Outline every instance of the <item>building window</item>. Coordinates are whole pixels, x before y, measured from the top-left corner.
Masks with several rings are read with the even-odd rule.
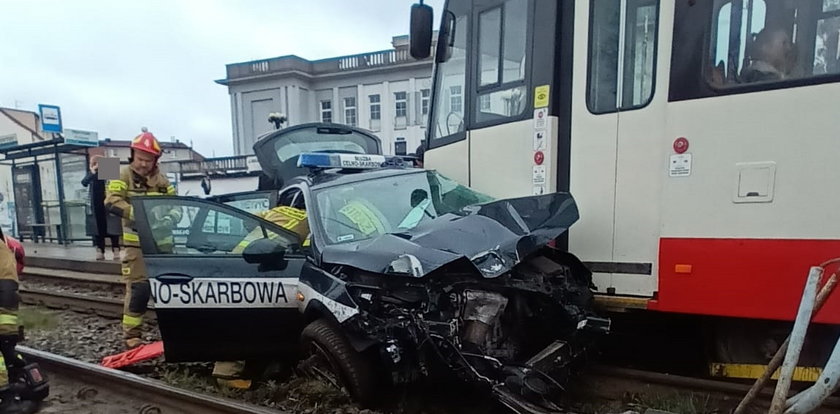
[[[321,122],[328,123],[332,123],[332,118],[331,101],[325,100],[320,102],[321,110]]]
[[[490,111],[491,107],[491,98],[489,94],[485,94],[487,95],[483,95],[479,96],[479,100],[480,108],[481,111],[486,112]]]
[[[369,95],[370,109],[370,120],[377,120],[381,119],[380,94],[376,94],[374,95]]]
[[[462,89],[461,85],[450,86],[450,112],[461,113],[463,112]]]
[[[403,137],[398,137],[395,143],[394,142],[395,150],[395,155],[407,155],[407,144]]]
[[[429,111],[430,93],[430,89],[422,89],[421,92],[421,111],[422,115],[428,115]]]
[[[407,117],[407,96],[406,92],[397,92],[393,95],[395,95],[395,117]]]
[[[348,97],[344,99],[344,110],[345,124],[352,126],[356,125],[356,97]]]

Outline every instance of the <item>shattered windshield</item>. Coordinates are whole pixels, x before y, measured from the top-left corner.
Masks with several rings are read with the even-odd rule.
[[[444,214],[457,212],[466,206],[494,201],[492,198],[461,185],[433,171],[421,173],[402,175],[352,183],[320,190],[315,193],[320,223],[329,244],[344,243],[372,238],[382,234],[403,232],[414,228],[425,220],[430,220]]]

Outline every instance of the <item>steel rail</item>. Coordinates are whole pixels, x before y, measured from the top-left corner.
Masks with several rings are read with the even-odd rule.
[[[23,272],[20,278],[24,284],[28,281],[32,281],[42,283],[54,283],[65,284],[86,285],[94,287],[110,286],[111,287],[124,287],[125,282],[120,280],[118,276],[112,275],[86,273],[75,271],[45,268],[26,267]]]
[[[55,309],[65,309],[83,313],[93,313],[104,317],[117,318],[121,318],[123,313],[123,301],[118,299],[95,297],[76,294],[54,292],[45,290],[24,288],[22,286],[19,290],[22,303],[33,305],[39,305]],[[157,319],[154,311],[150,308],[146,315],[150,319]]]
[[[598,385],[607,380],[621,386],[604,387],[619,389],[602,391],[599,395],[605,398],[621,397],[627,391],[647,392],[652,391],[651,386],[659,386],[661,391],[682,391],[701,392],[729,397],[735,396],[740,397],[747,394],[751,385],[726,381],[667,374],[656,372],[602,365],[594,365],[584,369],[583,378]],[[825,401],[822,407],[832,409],[840,409],[840,397],[831,397]],[[773,394],[773,390],[769,388],[764,390],[757,396],[769,407]],[[592,390],[598,395],[598,390]]]
[[[265,414],[279,414],[284,412],[245,403],[186,390],[168,385],[160,381],[145,378],[129,373],[111,369],[23,346],[16,347],[28,360],[38,362],[48,377],[54,376],[69,379],[74,383],[80,383],[112,392],[144,403],[141,412],[153,413],[168,413],[173,412],[219,414],[244,414],[248,413]]]

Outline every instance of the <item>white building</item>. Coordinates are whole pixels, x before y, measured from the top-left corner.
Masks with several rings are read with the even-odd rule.
[[[268,121],[268,114],[279,111],[287,116],[289,126],[312,122],[331,122],[356,126],[374,132],[382,141],[385,154],[412,154],[425,136],[430,103],[432,59],[416,60],[410,56],[408,36],[397,36],[392,39],[393,49],[362,54],[311,61],[293,55],[227,65],[227,78],[215,82],[227,86],[230,94],[235,154],[240,155],[251,155],[256,137],[275,128]]]

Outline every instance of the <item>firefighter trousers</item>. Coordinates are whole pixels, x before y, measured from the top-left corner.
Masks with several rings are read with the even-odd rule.
[[[18,361],[15,357],[15,347],[19,330],[19,326],[17,314],[19,301],[18,284],[17,280],[7,279],[0,279],[0,389],[5,388],[9,383],[9,374],[16,366]]]
[[[122,278],[126,285],[122,326],[125,339],[139,339],[142,335],[143,318],[147,310],[149,301],[151,294],[151,289],[141,251],[139,247],[129,246],[124,250],[124,255],[121,260],[121,264]]]

